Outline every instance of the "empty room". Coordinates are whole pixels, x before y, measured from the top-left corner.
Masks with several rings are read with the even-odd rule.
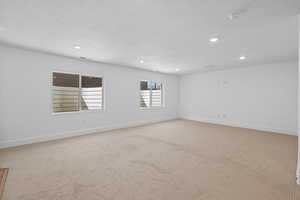
[[[299,126],[300,98],[299,94],[300,0],[93,0],[0,0],[0,200],[300,200],[300,175]]]

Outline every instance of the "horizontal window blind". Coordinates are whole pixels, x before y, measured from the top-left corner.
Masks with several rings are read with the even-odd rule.
[[[151,91],[149,90],[141,90],[140,93],[140,106],[143,107],[150,107],[150,99]]]
[[[162,95],[161,90],[152,90],[152,106],[154,107],[158,107],[162,105],[162,100],[161,102],[162,98],[161,100]]]
[[[63,87],[54,86],[53,89],[53,111],[56,112],[64,112],[79,111],[79,96],[80,92],[79,88]]]
[[[93,110],[102,109],[103,103],[103,95],[102,82],[102,78],[94,77],[82,76],[81,81],[81,109],[84,110]]]
[[[53,73],[53,86],[52,90],[53,98],[53,111],[56,112],[66,112],[79,111],[79,96],[80,92],[79,85],[79,75],[75,74],[55,73],[57,72]]]
[[[150,106],[151,100],[151,90],[147,81],[141,81],[140,84],[140,107],[150,107],[151,105]]]
[[[81,106],[82,110],[87,110],[102,109],[103,101],[102,92],[102,88],[82,88],[81,91]]]

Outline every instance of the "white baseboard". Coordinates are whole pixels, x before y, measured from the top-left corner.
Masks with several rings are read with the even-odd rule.
[[[242,122],[233,121],[220,119],[204,118],[200,118],[187,116],[183,116],[179,118],[190,120],[209,123],[216,124],[218,124],[227,126],[243,128],[252,129],[262,131],[272,132],[282,134],[297,136],[297,130],[287,130],[269,127],[256,124],[253,124]]]
[[[113,124],[105,125],[100,127],[82,130],[65,132],[63,133],[48,135],[37,137],[26,138],[17,140],[3,141],[0,142],[0,149],[5,148],[18,146],[22,145],[35,143],[48,141],[70,137],[76,136],[85,135],[93,133],[107,131],[116,129],[133,127],[148,124],[165,121],[177,119],[177,117],[169,117],[165,118],[152,120],[134,121],[117,124]]]

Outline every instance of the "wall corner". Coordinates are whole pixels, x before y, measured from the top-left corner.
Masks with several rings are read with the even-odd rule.
[[[298,15],[298,48],[298,81],[298,114],[298,156],[297,167],[296,180],[297,184],[299,184],[300,186],[300,116],[299,118],[300,112],[300,79],[299,81],[300,73],[300,15]]]

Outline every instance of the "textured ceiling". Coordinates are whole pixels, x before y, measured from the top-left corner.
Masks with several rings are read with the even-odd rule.
[[[35,49],[73,57],[86,57],[92,60],[129,66],[168,73],[187,73],[198,70],[214,70],[220,68],[242,67],[257,64],[293,59],[297,58],[297,16],[300,12],[300,0],[194,0],[103,0],[50,0],[46,1],[36,0],[0,0],[0,41]],[[209,43],[210,37],[218,35],[220,42],[214,44]],[[227,17],[232,13],[240,16],[232,20]],[[246,55],[247,59],[242,62],[238,59],[240,55]],[[75,44],[80,45],[81,49],[74,49]],[[145,63],[140,63],[141,58]],[[176,72],[176,67],[181,71]]]

